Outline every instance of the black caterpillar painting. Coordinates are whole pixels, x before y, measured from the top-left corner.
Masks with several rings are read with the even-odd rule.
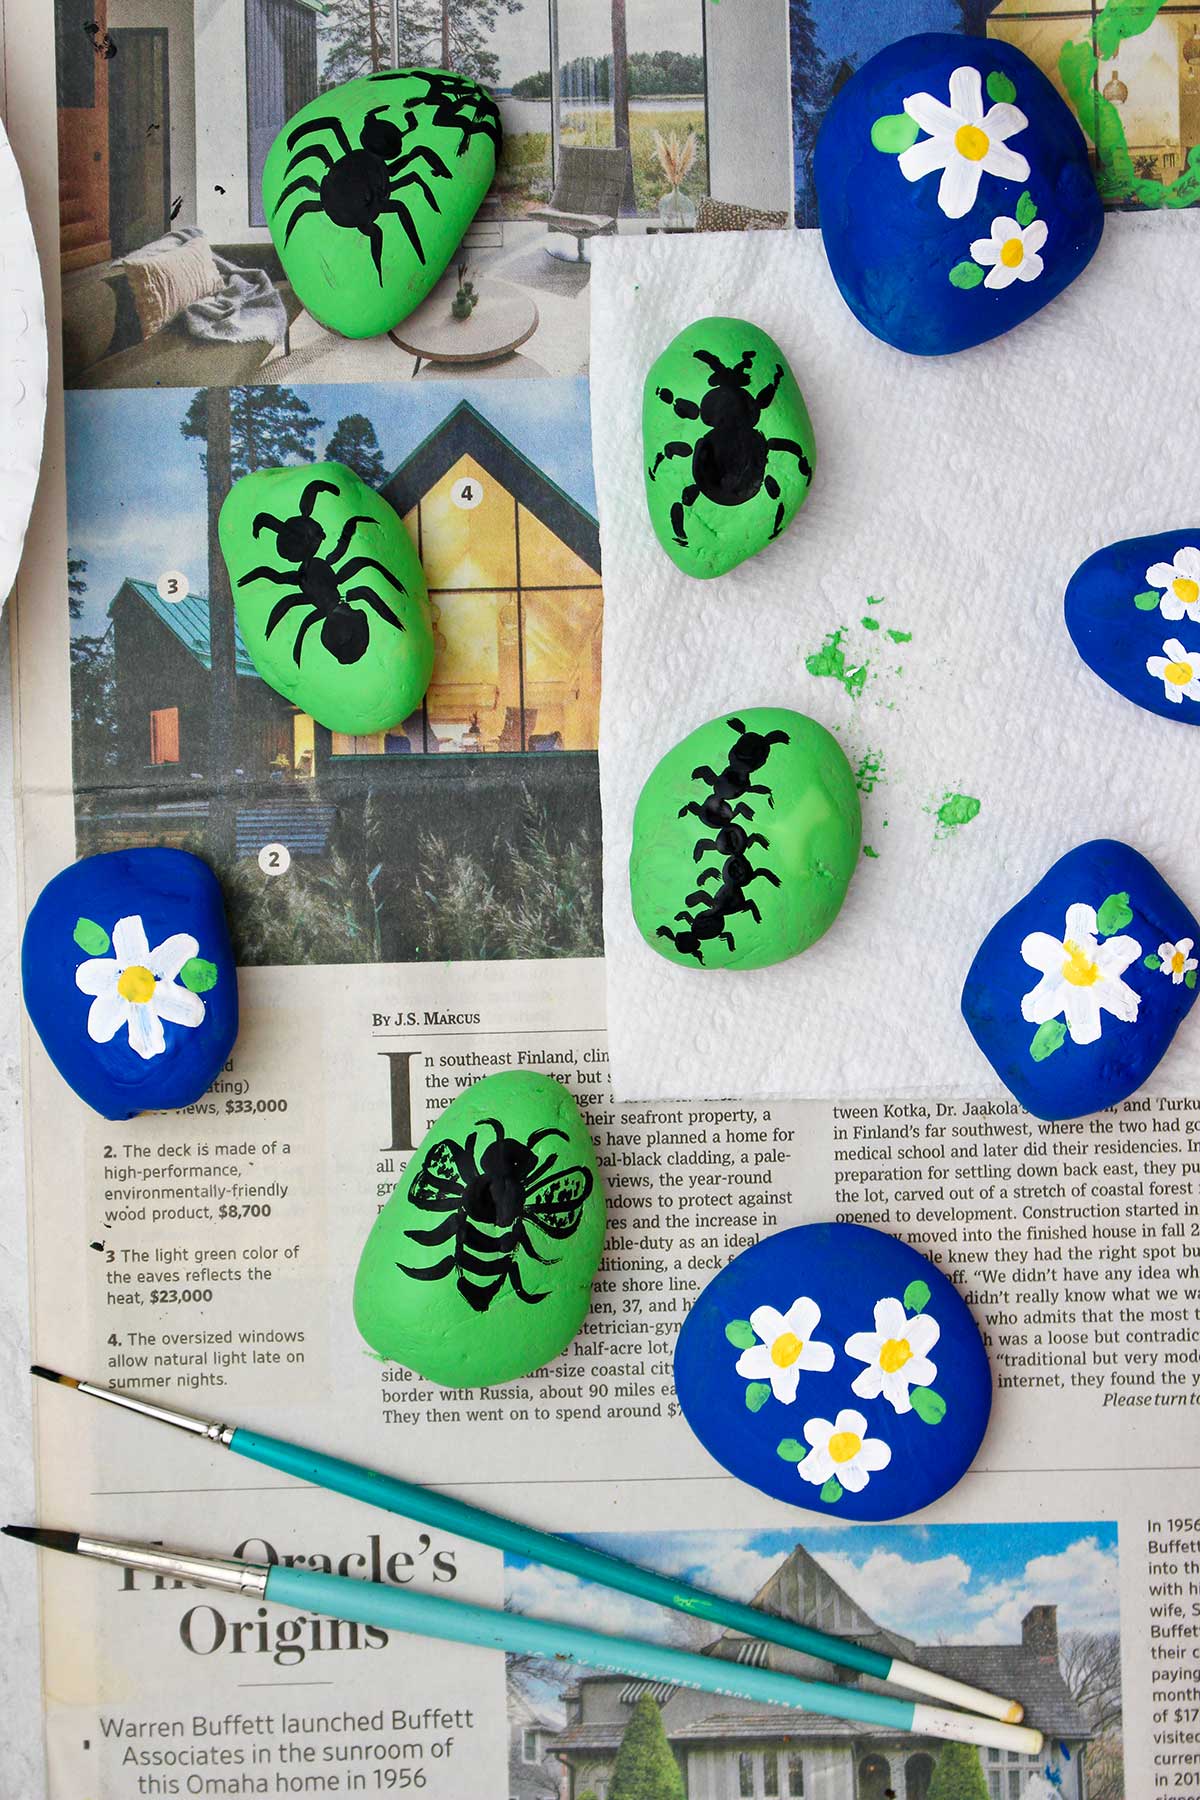
[[[522,1301],[533,1305],[547,1298],[548,1291],[528,1291],[523,1282],[518,1257],[523,1255],[544,1266],[558,1259],[541,1255],[529,1237],[530,1224],[559,1242],[574,1236],[594,1180],[591,1171],[581,1166],[557,1169],[555,1151],[539,1158],[534,1147],[550,1137],[570,1141],[564,1131],[550,1127],[534,1132],[526,1141],[509,1137],[498,1119],[480,1121],[494,1132],[493,1141],[477,1153],[478,1131],[472,1132],[462,1145],[448,1138],[432,1146],[408,1193],[417,1208],[446,1215],[429,1229],[410,1229],[404,1234],[422,1246],[449,1246],[445,1257],[426,1267],[395,1266],[416,1280],[437,1281],[456,1273],[457,1290],[476,1312],[484,1312],[507,1282]]]
[[[719,867],[707,867],[697,876],[698,886],[674,917],[683,929],[660,925],[656,935],[670,939],[678,951],[704,965],[703,944],[722,940],[733,953],[736,944],[729,921],[744,912],[758,925],[762,915],[746,890],[755,879],[764,879],[777,888],[782,883],[769,868],[752,866],[747,853],[753,847],[769,848],[769,840],[756,831],[748,832],[737,820],[742,817],[753,823],[756,815],[743,796],[762,795],[773,808],[772,789],[751,779],[766,763],[773,745],[790,743],[788,734],[778,729],[765,734],[748,731],[741,718],[728,718],[727,724],[738,736],[719,775],[705,764],[692,771],[692,779],[705,782],[711,791],[703,801],[691,801],[680,808],[679,818],[693,814],[714,836],[702,836],[695,845],[694,858],[698,863],[710,850],[723,859]],[[711,881],[719,884],[711,890],[705,886]]]

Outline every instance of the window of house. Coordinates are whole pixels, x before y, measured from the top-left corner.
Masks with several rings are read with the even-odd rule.
[[[998,1747],[992,1746],[988,1748],[987,1757],[989,1764],[998,1764],[1001,1759],[1001,1752]]]
[[[802,1800],[805,1793],[803,1759],[800,1753],[789,1753],[787,1761],[788,1800]]]
[[[738,1788],[739,1800],[754,1800],[755,1788],[754,1758],[752,1754],[743,1752],[738,1756]]]
[[[522,1758],[527,1763],[536,1763],[539,1759],[538,1733],[536,1729],[525,1728],[522,1735]]]
[[[1002,1777],[996,1770],[988,1773],[988,1788],[989,1800],[1003,1800],[1001,1785]]]
[[[152,765],[179,763],[179,711],[177,706],[150,711],[150,760]]]
[[[311,0],[246,0],[246,20],[249,224],[265,225],[261,185],[263,168],[270,145],[285,121],[318,93],[317,16]]]
[[[764,1753],[762,1765],[763,1782],[762,1793],[766,1800],[778,1800],[780,1792],[779,1783],[779,1760],[777,1751],[769,1750]]]
[[[1008,1770],[1008,1800],[1021,1800],[1025,1778],[1024,1772],[1020,1768]]]

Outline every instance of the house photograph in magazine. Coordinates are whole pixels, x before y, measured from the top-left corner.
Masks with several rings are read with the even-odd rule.
[[[254,388],[69,395],[68,506],[74,785],[78,855],[149,843],[191,848],[218,868],[230,898],[243,963],[456,960],[601,954],[598,744],[602,600],[584,382],[538,384],[535,408],[527,384],[472,389]],[[209,554],[209,525],[233,479],[255,468],[327,456],[353,467],[398,509],[420,551],[429,587],[436,646],[434,674],[422,707],[389,731],[356,737],[324,729],[261,681],[240,641],[224,559]]]
[[[729,1697],[517,1656],[508,1657],[509,1793],[517,1800],[609,1800],[621,1758],[675,1758],[687,1800],[1124,1800],[1117,1528],[1113,1522],[849,1526],[814,1523],[799,1534],[783,1530],[609,1534],[587,1540],[612,1553],[1020,1702],[1047,1740],[1039,1757],[972,1747]],[[510,1557],[506,1561],[507,1604],[514,1609],[802,1676],[878,1691],[879,1684],[819,1660],[745,1637]]]
[[[783,3],[722,8],[697,0],[401,0],[395,46],[389,0],[90,0],[87,10],[55,0],[64,376],[68,388],[444,379],[469,358],[476,372],[506,376],[575,375],[587,369],[590,245],[600,235],[787,225],[791,190],[786,8]],[[500,105],[506,141],[495,182],[444,281],[401,329],[369,341],[346,340],[320,326],[301,306],[272,245],[261,198],[261,173],[270,143],[292,113],[332,85],[395,63],[446,66],[488,85]],[[450,307],[463,265],[479,300],[456,340]],[[350,232],[347,255],[370,254]]]

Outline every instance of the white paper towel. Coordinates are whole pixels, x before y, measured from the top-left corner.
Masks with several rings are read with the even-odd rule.
[[[1148,856],[1193,909],[1200,907],[1200,729],[1148,715],[1113,693],[1082,665],[1062,625],[1062,592],[1075,567],[1098,546],[1128,536],[1200,523],[1200,332],[1194,285],[1200,268],[1200,217],[1112,217],[1095,261],[1062,298],[1002,340],[946,359],[912,359],[877,342],[856,323],[833,286],[816,232],[597,240],[592,275],[592,417],[605,598],[601,746],[609,1046],[618,1097],[988,1097],[1002,1092],[958,1013],[962,979],[985,932],[1067,849],[1096,835],[1123,838]],[[668,963],[643,944],[630,913],[627,868],[634,803],[651,768],[676,740],[711,717],[766,703],[798,709],[832,729],[863,776],[864,858],[833,929],[803,956],[757,973],[695,972]],[[780,540],[726,577],[703,583],[678,572],[653,539],[643,492],[640,406],[646,368],[681,327],[705,315],[745,316],[771,333],[789,358],[813,416],[819,464],[807,504]],[[1200,1027],[1187,1022],[1150,1085],[1159,1092],[1200,1092]],[[805,666],[836,631],[846,668],[868,664],[860,695]],[[979,816],[955,830],[936,816],[946,794],[978,797]]]

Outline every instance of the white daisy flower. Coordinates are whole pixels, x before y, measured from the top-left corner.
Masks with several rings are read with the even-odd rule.
[[[1030,177],[1030,165],[1024,157],[1008,148],[1006,141],[1027,127],[1027,116],[1011,103],[996,103],[984,111],[982,81],[978,69],[961,65],[949,78],[949,107],[926,92],[905,98],[904,110],[929,136],[910,147],[898,157],[901,172],[912,183],[937,170],[943,171],[938,192],[938,206],[950,218],[962,218],[974,205],[983,173],[1023,183]]]
[[[1026,1020],[1039,1026],[1063,1014],[1072,1041],[1082,1046],[1099,1040],[1102,1010],[1125,1022],[1136,1021],[1141,996],[1120,979],[1126,969],[1142,954],[1142,946],[1130,936],[1113,936],[1098,944],[1096,910],[1078,902],[1067,909],[1064,936],[1060,939],[1039,931],[1026,936],[1021,947],[1022,960],[1042,974],[1041,982],[1023,997],[1021,1011]]]
[[[127,1027],[129,1047],[146,1061],[165,1050],[164,1020],[181,1026],[197,1027],[205,1017],[205,1005],[199,995],[176,983],[175,976],[198,951],[197,939],[186,933],[173,934],[151,951],[141,918],[137,914],[118,920],[112,931],[113,956],[86,960],[75,972],[76,987],[94,997],[87,1017],[88,1036],[97,1043],[108,1043],[122,1027]]]
[[[841,1409],[833,1422],[819,1418],[809,1419],[802,1430],[811,1450],[797,1466],[802,1479],[821,1487],[833,1475],[845,1491],[860,1492],[867,1484],[870,1474],[882,1470],[891,1462],[891,1447],[882,1440],[867,1437],[867,1421],[856,1409]]]
[[[775,1398],[788,1405],[794,1401],[801,1371],[827,1372],[834,1364],[834,1349],[829,1343],[815,1340],[812,1336],[821,1316],[818,1304],[809,1297],[799,1297],[784,1315],[768,1305],[757,1307],[750,1315],[750,1324],[762,1342],[743,1351],[736,1364],[736,1372],[747,1379],[769,1381]]]
[[[881,1393],[899,1415],[911,1411],[910,1386],[927,1387],[935,1380],[938,1370],[927,1354],[940,1338],[940,1326],[929,1314],[908,1315],[902,1302],[895,1298],[883,1298],[874,1306],[874,1332],[856,1332],[845,1342],[845,1354],[868,1365],[852,1382],[852,1391],[862,1399],[876,1399]]]
[[[1146,669],[1151,676],[1162,680],[1166,699],[1180,706],[1185,696],[1192,701],[1200,701],[1200,652],[1187,652],[1179,639],[1173,638],[1163,643],[1163,656],[1151,656],[1146,662]],[[1161,604],[1164,612],[1171,597],[1167,596]]]
[[[983,286],[995,290],[1003,290],[1015,281],[1028,282],[1034,280],[1042,273],[1044,265],[1040,252],[1045,244],[1049,229],[1043,220],[1035,219],[1024,228],[1014,219],[1007,216],[993,218],[990,236],[974,240],[970,247],[971,256],[977,264],[989,268]]]
[[[1183,983],[1188,973],[1197,970],[1199,960],[1191,954],[1194,946],[1191,938],[1184,938],[1175,943],[1166,942],[1159,945],[1158,952],[1161,972],[1170,978],[1175,986]]]
[[[1151,586],[1165,590],[1160,601],[1160,609],[1163,617],[1171,621],[1186,617],[1193,622],[1200,622],[1200,548],[1185,546],[1177,552],[1172,562],[1160,562],[1153,565],[1146,571],[1146,579]]]

